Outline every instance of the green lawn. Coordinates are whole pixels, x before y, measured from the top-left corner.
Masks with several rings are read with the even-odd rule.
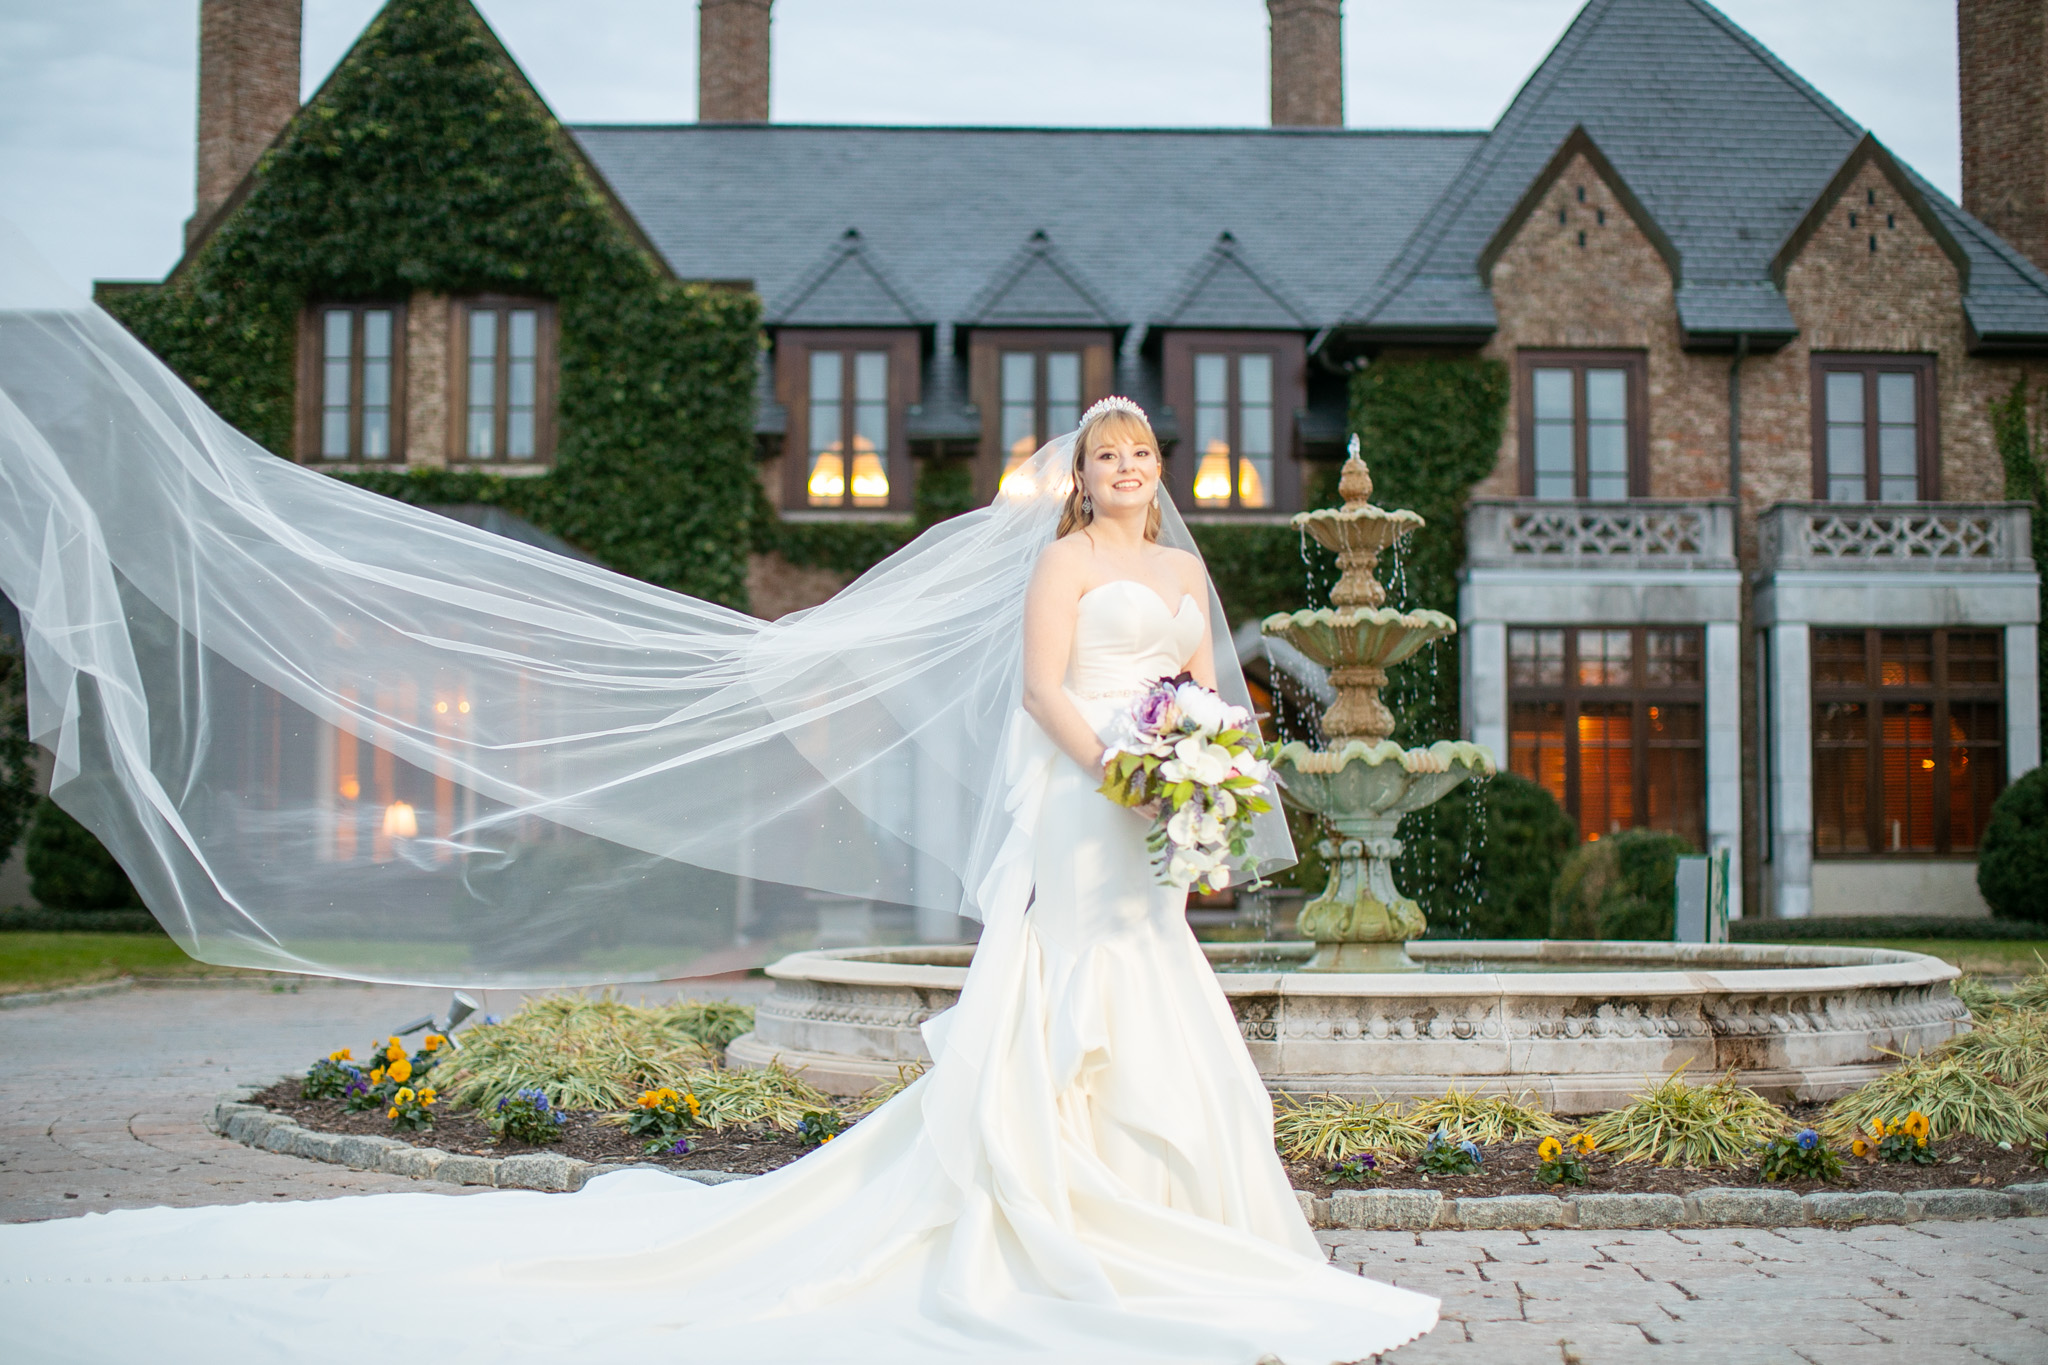
[[[92,983],[130,975],[157,977],[234,976],[241,972],[194,961],[168,937],[152,934],[110,934],[55,932],[0,932],[0,994],[34,991]]]

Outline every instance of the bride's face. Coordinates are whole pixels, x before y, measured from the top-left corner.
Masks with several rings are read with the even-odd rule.
[[[1100,437],[1082,464],[1083,487],[1099,515],[1144,508],[1152,503],[1161,472],[1159,453],[1148,442],[1123,434]]]

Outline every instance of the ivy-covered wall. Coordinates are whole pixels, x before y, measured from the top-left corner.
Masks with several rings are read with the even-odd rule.
[[[2017,379],[2007,395],[1991,404],[1994,435],[2003,466],[2005,499],[2028,503],[2032,511],[2031,554],[2037,566],[2048,574],[2048,469],[2043,466],[2043,437],[2048,425],[2048,389],[2034,396],[2031,405],[2025,377]],[[2048,629],[2039,633],[2039,697],[2044,710],[2048,710]],[[2048,582],[2042,589],[2043,606],[2048,608]]]
[[[391,0],[258,167],[251,191],[188,263],[160,288],[108,294],[102,301],[232,424],[281,456],[292,453],[297,320],[308,301],[503,292],[555,299],[560,328],[556,463],[544,476],[511,477],[429,470],[339,476],[413,503],[494,503],[579,546],[619,571],[695,595],[744,607],[746,559],[758,510],[751,428],[759,333],[755,296],[676,282],[620,215],[554,118],[467,0]]]
[[[1509,383],[1504,365],[1475,357],[1376,362],[1353,377],[1350,420],[1373,476],[1377,506],[1416,510],[1427,524],[1400,547],[1395,568],[1387,570],[1390,604],[1457,614],[1458,572],[1465,559],[1464,513],[1472,486],[1493,469],[1505,419]],[[1454,636],[1419,656],[1413,665],[1392,670],[1386,696],[1397,717],[1396,741],[1421,745],[1459,735],[1459,641]]]

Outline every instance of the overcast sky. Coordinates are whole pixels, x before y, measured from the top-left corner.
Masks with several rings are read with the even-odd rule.
[[[1141,126],[1247,126],[1267,121],[1266,14],[1258,0],[776,0],[772,117],[788,122]],[[68,279],[160,278],[177,258],[183,222],[192,210],[198,0],[0,0],[0,212],[14,219]],[[1722,9],[1953,198],[1960,195],[1954,9],[1952,0],[1723,0]],[[1344,33],[1346,122],[1360,127],[1484,127],[1491,124],[1581,7],[1570,0],[1347,0]],[[695,4],[678,0],[480,0],[480,7],[558,115],[569,122],[685,122],[695,117]],[[382,0],[307,0],[303,88],[311,93],[375,12]]]

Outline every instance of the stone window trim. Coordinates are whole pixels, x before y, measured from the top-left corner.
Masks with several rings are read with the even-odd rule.
[[[1109,394],[1113,386],[1116,338],[1108,329],[974,329],[967,339],[970,394],[981,423],[975,467],[975,485],[978,498],[987,502],[995,497],[1004,467],[1002,423],[1001,358],[1004,353],[1029,352],[1041,357],[1050,352],[1076,352],[1081,356],[1079,405],[1082,411]],[[1063,432],[1044,432],[1044,362],[1040,359],[1038,396],[1040,443]]]
[[[298,342],[297,395],[294,446],[301,462],[336,466],[361,464],[371,468],[403,464],[406,458],[406,373],[407,303],[401,299],[371,299],[363,300],[324,300],[310,304],[301,311]],[[385,458],[366,460],[360,455],[363,355],[360,340],[363,334],[362,314],[379,310],[391,313],[390,396],[390,452]],[[351,435],[348,454],[330,457],[323,452],[323,427],[326,314],[345,311],[353,316],[352,335],[359,340],[351,347],[349,398]]]
[[[1878,502],[1880,470],[1876,444],[1877,416],[1877,374],[1911,372],[1916,376],[1917,468],[1919,483],[1917,502],[1940,501],[1938,407],[1936,387],[1936,357],[1928,354],[1898,353],[1814,353],[1810,358],[1810,390],[1813,496],[1816,500],[1829,501],[1827,438],[1826,375],[1837,371],[1864,374],[1866,495],[1858,501]]]
[[[499,470],[529,469],[552,464],[555,452],[559,353],[558,315],[553,301],[542,298],[499,294],[478,294],[452,299],[448,355],[448,467],[452,469]],[[493,451],[507,450],[508,404],[508,372],[511,361],[507,317],[514,309],[536,311],[536,338],[533,454],[515,459],[500,453],[485,457],[468,454],[469,359],[472,318],[479,313],[495,313],[501,342],[496,348],[496,394]]]
[[[1198,512],[1206,518],[1252,518],[1301,510],[1302,473],[1298,415],[1306,406],[1306,338],[1297,332],[1167,331],[1161,342],[1164,401],[1176,420],[1181,440],[1168,443],[1166,477],[1170,494],[1183,514]],[[1264,508],[1198,509],[1192,493],[1199,453],[1194,450],[1195,408],[1195,355],[1219,353],[1235,357],[1251,352],[1273,356],[1273,415],[1275,424],[1271,505]],[[1238,404],[1233,400],[1230,426],[1233,451],[1238,448]]]
[[[1709,842],[1708,767],[1710,740],[1707,727],[1707,632],[1703,626],[1563,623],[1515,624],[1506,630],[1510,654],[1507,699],[1509,722],[1508,768],[1514,769],[1514,714],[1523,705],[1559,705],[1563,724],[1563,796],[1559,803],[1585,833],[1583,805],[1583,761],[1577,733],[1583,706],[1618,705],[1630,707],[1630,827],[1668,827],[1651,823],[1651,749],[1686,750],[1694,754],[1700,784],[1691,801],[1697,827],[1677,830],[1703,849]],[[1619,682],[1588,682],[1581,676],[1580,635],[1626,632],[1630,637],[1628,678]],[[1555,684],[1514,679],[1513,647],[1516,636],[1536,636],[1550,632],[1563,633],[1562,677]],[[1685,657],[1695,677],[1656,682],[1647,677],[1652,635],[1691,646]],[[1652,739],[1650,709],[1662,705],[1694,707],[1700,723],[1694,735]],[[1541,783],[1541,774],[1519,774]]]
[[[886,514],[910,512],[915,476],[907,430],[909,408],[921,402],[922,334],[918,329],[782,328],[773,333],[773,377],[776,396],[787,412],[779,486],[782,508],[826,517],[874,515],[877,509],[855,509],[849,494],[843,508],[811,505],[806,485],[810,430],[810,388],[811,356],[815,351],[880,352],[888,354],[888,448],[885,466],[890,486]]]
[[[1912,630],[1815,627],[1810,652],[1812,720],[1809,741],[1813,749],[1814,861],[1949,859],[1974,855],[1977,845],[1955,848],[1950,808],[1954,759],[1950,708],[1957,704],[1999,708],[1993,738],[1967,739],[1965,747],[1989,752],[1990,789],[1984,795],[1993,798],[2006,786],[2005,647],[2003,632],[1994,628],[1947,628]],[[1887,848],[1883,717],[1886,704],[1919,703],[1931,705],[1929,747],[1932,769],[1929,816],[1933,848]],[[1865,847],[1856,850],[1824,848],[1822,803],[1829,798],[1821,779],[1823,750],[1834,747],[1822,740],[1823,708],[1844,703],[1861,704],[1865,717]],[[1957,682],[1950,677],[1950,642],[1957,634],[1994,636],[1997,644],[1983,659],[1992,661],[1997,674],[1991,681]],[[1883,682],[1886,636],[1928,640],[1930,675],[1926,682]],[[1864,682],[1858,683],[1824,682],[1821,636],[1863,636]]]
[[[1627,375],[1627,425],[1628,495],[1631,499],[1647,497],[1650,493],[1648,426],[1647,352],[1639,350],[1580,350],[1524,348],[1517,352],[1514,379],[1519,450],[1518,473],[1520,496],[1536,497],[1536,428],[1533,371],[1539,369],[1571,369],[1574,373],[1574,389],[1578,397],[1574,411],[1574,451],[1577,497],[1587,497],[1587,416],[1584,398],[1586,369],[1623,369]]]

